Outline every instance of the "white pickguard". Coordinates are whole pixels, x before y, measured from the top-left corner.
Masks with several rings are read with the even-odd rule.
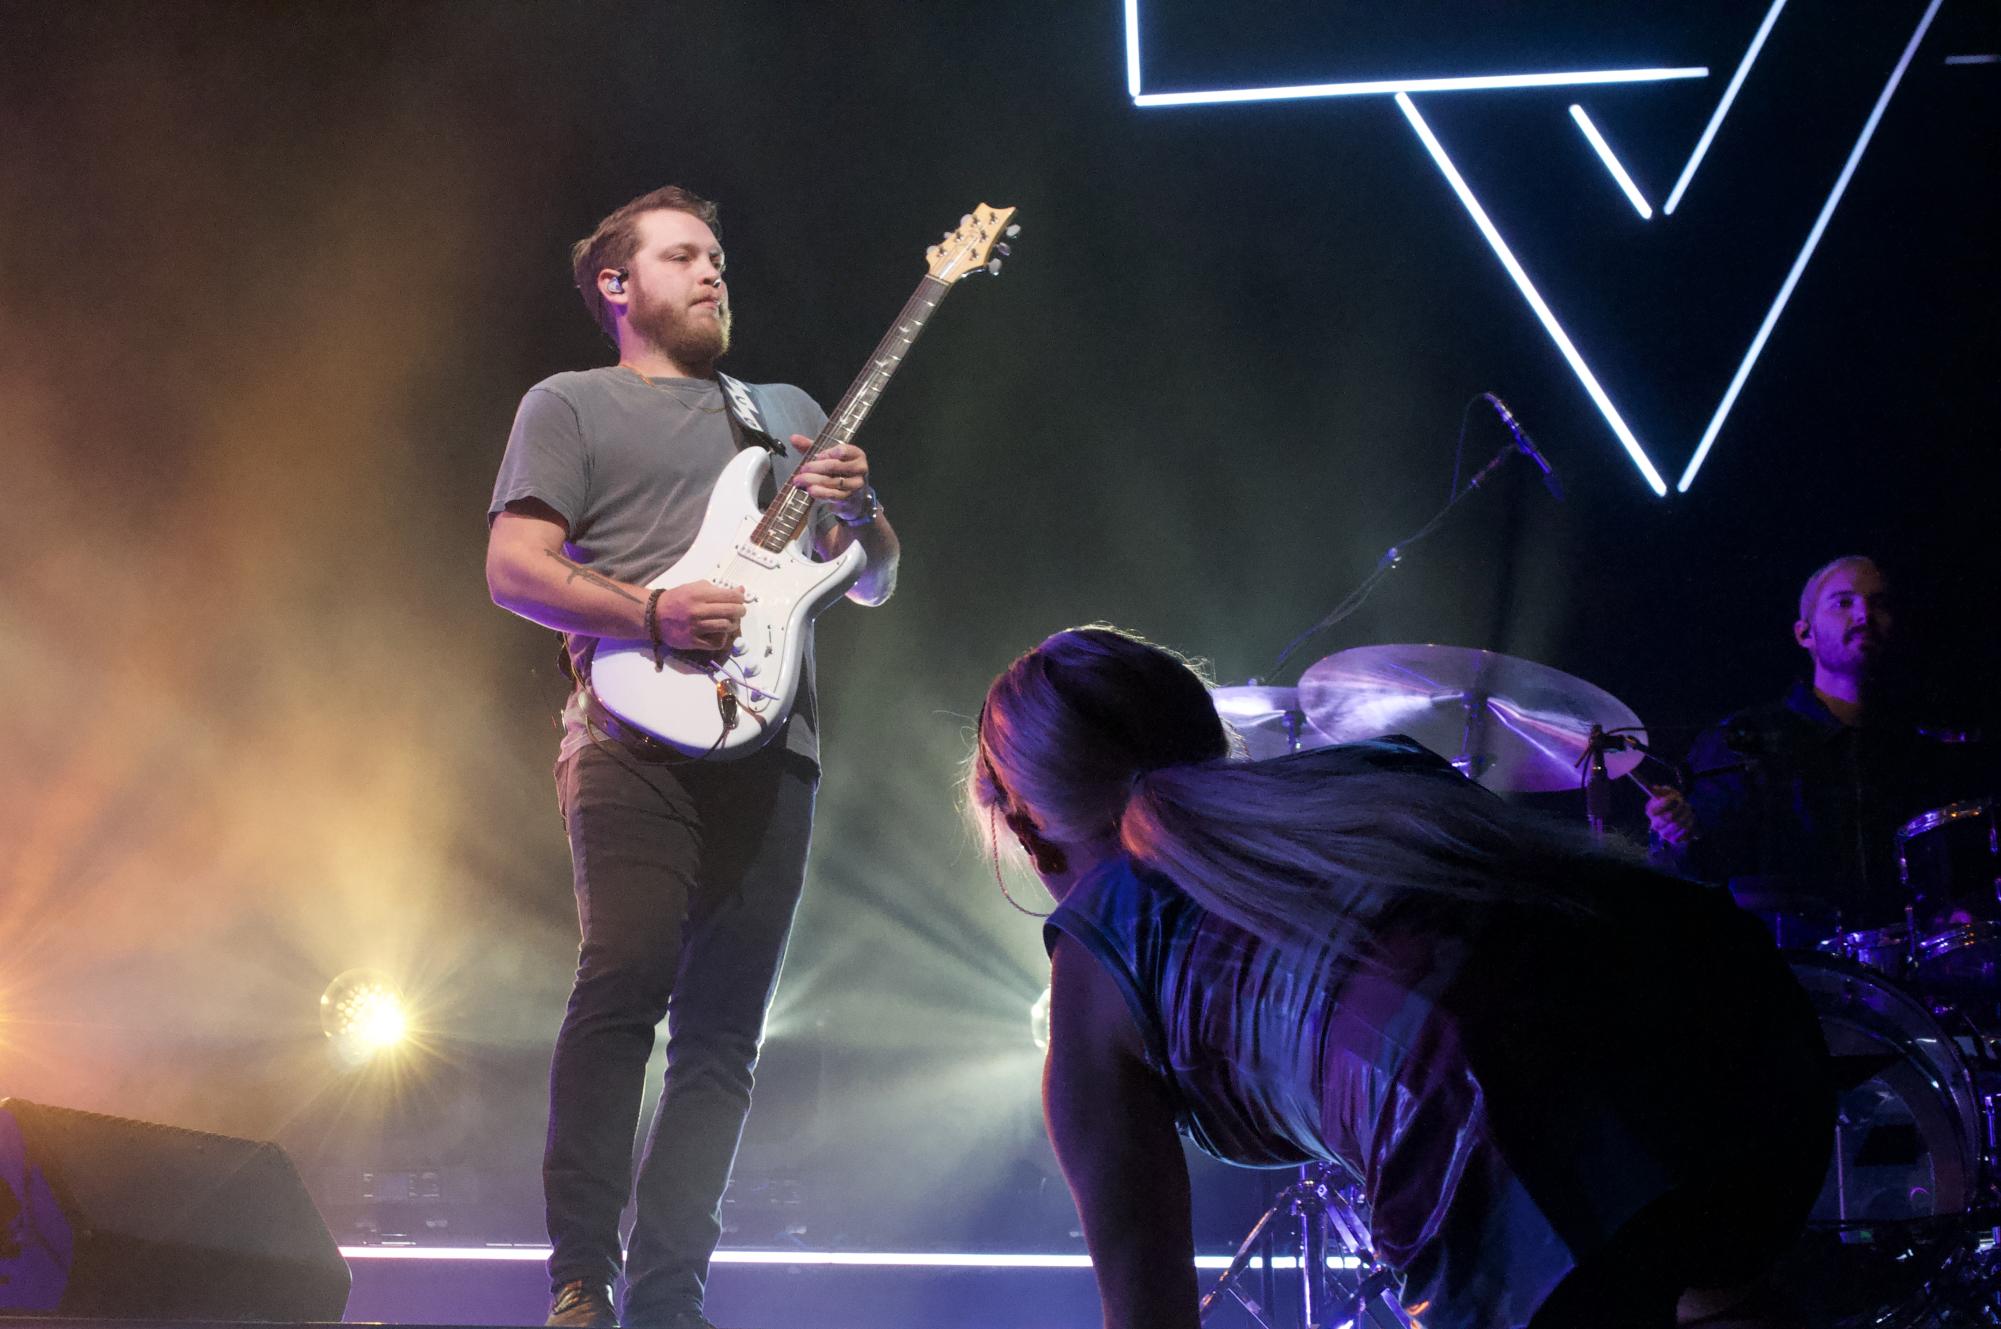
[[[691,757],[737,758],[757,750],[779,729],[794,703],[803,675],[803,658],[815,617],[852,587],[863,573],[867,557],[857,541],[830,562],[814,562],[809,555],[810,525],[788,546],[774,553],[755,546],[750,537],[762,515],[756,496],[772,465],[769,453],[749,448],[733,459],[715,484],[698,536],[683,557],[647,585],[670,588],[700,579],[745,590],[746,604],[739,642],[728,655],[670,651],[657,669],[648,642],[601,640],[590,665],[591,686],[599,702],[619,718]],[[719,684],[735,698],[733,725],[726,724]]]

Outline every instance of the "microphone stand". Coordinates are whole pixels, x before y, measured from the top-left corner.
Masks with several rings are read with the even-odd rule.
[[[1270,1327],[1264,1311],[1241,1285],[1260,1244],[1275,1239],[1274,1223],[1291,1218],[1300,1279],[1298,1294],[1299,1323],[1307,1329],[1320,1329],[1332,1321],[1334,1281],[1328,1278],[1329,1256],[1336,1247],[1345,1251],[1356,1273],[1350,1286],[1340,1289],[1349,1326],[1386,1322],[1401,1329],[1417,1329],[1417,1322],[1399,1302],[1394,1272],[1374,1261],[1359,1185],[1345,1181],[1334,1164],[1302,1165],[1297,1181],[1281,1191],[1243,1240],[1230,1265],[1202,1299],[1198,1314],[1205,1323],[1227,1295],[1236,1300],[1262,1329]],[[1434,533],[1469,494],[1481,488],[1510,457],[1521,450],[1512,418],[1495,402],[1510,433],[1509,441],[1417,531],[1387,549],[1369,575],[1324,617],[1293,639],[1273,662],[1272,675],[1308,640],[1354,613],[1403,558],[1407,549]],[[1288,716],[1289,749],[1299,749],[1298,723]]]
[[[1520,450],[1512,435],[1488,463],[1457,491],[1439,511],[1412,534],[1388,548],[1380,558],[1371,573],[1326,615],[1293,639],[1276,658],[1268,676],[1276,677],[1285,663],[1302,644],[1350,616],[1359,609],[1373,591],[1402,561],[1407,550],[1436,531],[1456,507],[1469,495],[1483,486],[1502,465]]]

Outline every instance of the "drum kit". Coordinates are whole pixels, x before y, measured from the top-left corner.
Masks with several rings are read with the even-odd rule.
[[[1821,927],[1825,915],[1796,909],[1777,912],[1781,926],[1790,928],[1792,970],[1815,1003],[1833,1060],[1838,1096],[1834,1158],[1803,1245],[1792,1257],[1796,1280],[1815,1287],[1832,1325],[2001,1324],[2001,1068],[2001,828],[1994,799],[1976,799],[1922,812],[1894,832],[1906,921],[1893,927],[1843,932]]]
[[[1896,830],[1895,847],[1907,909],[1901,926],[1843,932],[1832,913],[1795,894],[1760,897],[1738,890],[1739,904],[1765,917],[1817,1011],[1833,1060],[1838,1102],[1835,1154],[1804,1238],[1782,1264],[1777,1277],[1817,1326],[1892,1329],[1921,1325],[2001,1325],[2001,850],[2001,804],[1984,797],[1923,812]],[[1606,691],[1554,668],[1494,652],[1439,645],[1376,645],[1343,650],[1307,667],[1297,688],[1252,685],[1214,688],[1215,706],[1255,759],[1399,733],[1416,740],[1486,787],[1504,794],[1583,790],[1594,829],[1603,830],[1604,792],[1647,760],[1645,729],[1634,712]],[[1388,1291],[1394,1280],[1369,1257],[1363,1197],[1336,1168],[1313,1166],[1279,1195],[1203,1305],[1211,1310],[1227,1291],[1249,1306],[1242,1275],[1283,1217],[1297,1230],[1301,1325],[1349,1321],[1357,1328],[1411,1323]]]

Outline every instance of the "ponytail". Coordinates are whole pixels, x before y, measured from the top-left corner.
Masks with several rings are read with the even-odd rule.
[[[1619,859],[1619,850],[1599,850],[1582,833],[1526,809],[1514,808],[1445,767],[1394,769],[1351,748],[1352,760],[1327,752],[1253,762],[1215,761],[1164,768],[1139,775],[1120,822],[1121,844],[1137,863],[1166,877],[1205,909],[1274,941],[1365,936],[1390,908],[1531,902],[1579,911],[1584,903],[1570,892],[1577,873],[1548,871],[1556,859]]]
[[[1512,902],[1588,911],[1580,860],[1638,862],[1638,852],[1596,846],[1578,829],[1504,802],[1412,744],[1391,742],[1348,746],[1253,762],[1237,760],[1196,666],[1181,656],[1116,629],[1096,625],[1055,634],[1013,662],[988,691],[967,776],[968,808],[997,809],[1023,837],[1078,844],[1115,829],[1126,852],[1221,918],[1273,940],[1363,938],[1389,910]]]

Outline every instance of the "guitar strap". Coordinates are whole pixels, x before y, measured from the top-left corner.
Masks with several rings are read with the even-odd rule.
[[[718,373],[717,377],[723,392],[727,421],[738,452],[754,447],[762,448],[782,459],[786,451],[766,428],[748,385],[725,374]],[[563,675],[576,687],[584,684],[569,653],[567,635],[558,632],[559,666]],[[583,669],[588,674],[590,653],[586,653]],[[587,699],[593,705],[595,700],[584,686]]]
[[[784,450],[765,426],[747,385],[725,374],[718,373],[717,377],[722,388],[730,428],[739,451],[752,447],[761,447],[779,456],[784,456]]]

